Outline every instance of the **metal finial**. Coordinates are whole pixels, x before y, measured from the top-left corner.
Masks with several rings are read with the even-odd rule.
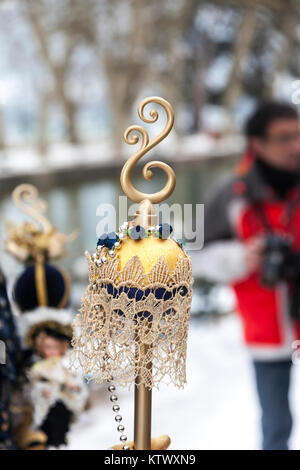
[[[38,198],[39,194],[37,188],[30,184],[21,184],[15,188],[12,194],[12,199],[15,205],[23,212],[31,217],[32,219],[40,224],[44,233],[47,233],[51,231],[52,227],[51,223],[48,220],[43,214],[47,209],[47,205],[46,201]]]
[[[24,262],[30,257],[37,259],[43,257],[47,254],[48,259],[54,259],[63,257],[66,253],[64,248],[67,242],[70,242],[77,237],[78,232],[74,231],[67,236],[57,230],[44,215],[47,208],[47,202],[39,198],[39,192],[35,186],[28,184],[21,184],[15,188],[12,194],[12,199],[16,207],[32,218],[34,222],[26,221],[18,225],[11,222],[7,221],[8,236],[6,242],[6,250],[18,259]]]
[[[125,164],[122,170],[120,180],[123,191],[132,201],[138,203],[146,199],[150,200],[152,204],[156,204],[168,198],[173,191],[176,183],[176,177],[172,168],[164,162],[158,161],[147,162],[142,171],[143,176],[146,180],[150,180],[153,175],[151,168],[156,167],[160,168],[167,174],[167,181],[163,189],[155,193],[151,194],[144,193],[139,191],[134,188],[131,182],[131,174],[134,167],[140,159],[143,156],[166,137],[172,129],[174,122],[174,111],[171,105],[167,101],[160,97],[148,97],[141,102],[138,109],[138,113],[143,122],[150,123],[157,122],[159,115],[157,111],[152,108],[149,114],[151,118],[147,118],[144,114],[144,109],[147,104],[154,103],[160,104],[165,110],[167,117],[167,124],[157,137],[149,141],[149,136],[147,132],[142,126],[134,125],[127,128],[124,134],[125,142],[131,145],[137,144],[140,140],[140,136],[132,133],[135,131],[139,132],[142,137],[141,147],[131,156]]]

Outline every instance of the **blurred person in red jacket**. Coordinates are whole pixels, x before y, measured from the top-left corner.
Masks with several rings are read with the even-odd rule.
[[[205,239],[204,248],[194,256],[194,273],[207,279],[231,284],[236,295],[237,307],[243,325],[245,341],[251,353],[253,360],[257,389],[262,412],[263,449],[287,449],[292,426],[292,419],[288,399],[293,342],[300,337],[300,141],[299,118],[295,109],[287,103],[269,102],[260,105],[249,119],[246,125],[248,148],[232,177],[215,188],[212,196],[205,205]]]

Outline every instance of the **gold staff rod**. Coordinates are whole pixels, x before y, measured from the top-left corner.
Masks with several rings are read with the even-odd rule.
[[[153,204],[157,204],[168,198],[173,191],[176,183],[176,177],[174,172],[170,166],[163,162],[159,161],[153,161],[149,162],[143,167],[142,174],[146,180],[150,180],[152,176],[151,168],[156,167],[161,168],[165,173],[167,177],[166,183],[163,189],[153,194],[142,193],[134,188],[131,182],[131,174],[134,167],[140,159],[145,154],[165,138],[169,133],[173,126],[174,120],[174,112],[172,107],[165,99],[158,97],[149,97],[142,101],[139,107],[138,112],[142,121],[148,123],[152,123],[156,122],[159,116],[157,111],[153,109],[149,112],[150,117],[148,119],[144,114],[144,109],[147,104],[152,103],[157,103],[163,107],[167,116],[167,121],[165,127],[158,136],[149,141],[149,137],[147,131],[141,126],[135,125],[130,127],[125,131],[124,136],[125,142],[131,145],[137,144],[142,136],[141,146],[129,159],[124,166],[122,170],[120,180],[123,191],[132,201],[139,204],[138,209],[133,224],[142,226],[146,228],[157,225],[157,216]],[[136,343],[136,353],[139,357],[138,372],[135,387],[134,426],[134,448],[137,450],[151,450],[151,421],[152,389],[145,386],[145,374],[150,376],[146,382],[151,385],[152,369],[152,363],[148,360],[145,371],[145,358],[152,345],[140,344]],[[137,131],[140,135],[133,134]]]
[[[134,448],[137,450],[151,450],[151,419],[152,397],[152,390],[148,388],[142,383],[140,383],[141,378],[139,375],[136,380],[137,380],[137,384],[135,386],[134,401],[135,399],[134,408]],[[141,345],[144,350],[140,352],[144,355],[146,355],[149,348],[149,346]],[[149,364],[149,368],[151,368],[151,364]]]
[[[151,348],[151,345],[141,344],[136,343],[136,353],[138,358],[140,358],[140,362],[137,367],[140,372],[137,376],[136,380],[134,397],[135,395],[134,420],[134,446],[136,450],[151,450],[151,418],[152,396],[151,388],[146,388],[141,372],[144,361],[144,359]],[[153,205],[147,198],[139,204],[134,221],[134,225],[140,225],[146,228],[157,225],[157,216]],[[146,373],[152,376],[152,363],[148,361]],[[151,376],[149,381],[151,384]],[[149,326],[151,329],[151,324]]]

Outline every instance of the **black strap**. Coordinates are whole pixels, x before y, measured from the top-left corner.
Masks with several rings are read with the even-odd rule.
[[[261,221],[266,232],[270,234],[271,233],[273,232],[273,229],[270,223],[266,213],[263,208],[261,202],[253,199],[252,204],[255,211],[258,215]]]
[[[254,209],[258,215],[261,221],[266,232],[270,234],[274,232],[274,230],[270,223],[266,213],[263,208],[261,201],[258,200],[254,197],[252,197],[251,192],[249,187],[247,192],[251,203],[252,203]],[[288,223],[291,221],[293,214],[296,209],[297,206],[300,201],[300,194],[295,200],[290,203],[287,208]]]

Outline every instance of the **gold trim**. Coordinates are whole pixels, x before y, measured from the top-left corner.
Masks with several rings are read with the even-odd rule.
[[[38,305],[41,306],[47,306],[48,304],[48,299],[47,290],[46,279],[45,268],[43,262],[39,259],[38,259],[35,264],[35,284],[37,293],[37,297]]]
[[[59,270],[65,282],[65,289],[64,294],[61,300],[57,306],[58,309],[60,309],[64,308],[67,304],[69,300],[70,297],[71,283],[69,275],[64,270],[60,268]]]

